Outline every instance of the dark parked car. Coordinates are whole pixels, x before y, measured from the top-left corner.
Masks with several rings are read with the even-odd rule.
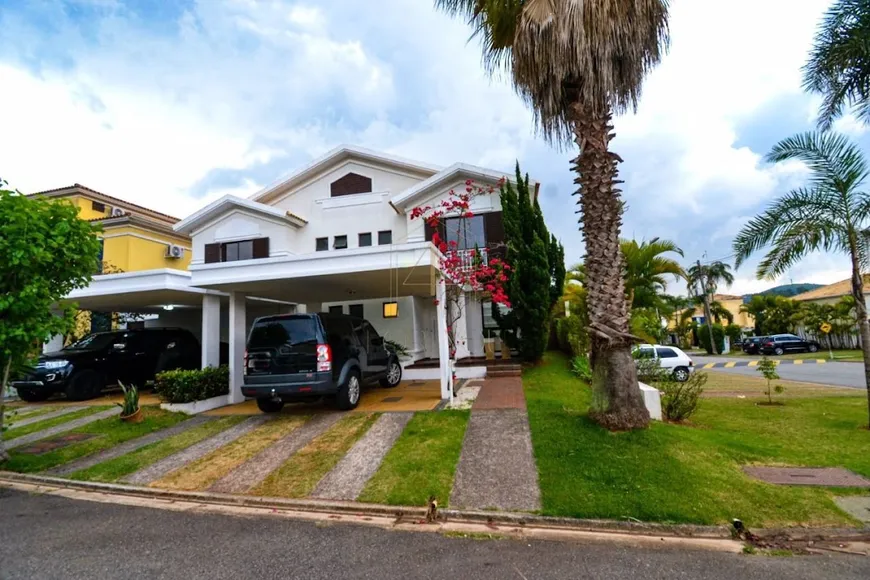
[[[816,353],[820,348],[820,344],[812,340],[806,340],[795,335],[789,334],[778,334],[765,337],[761,344],[761,352],[764,354],[770,354],[781,355],[788,352],[805,352]]]
[[[33,371],[13,382],[11,386],[16,388],[21,399],[32,402],[45,400],[53,394],[63,392],[69,400],[81,400],[98,396],[106,385],[117,385],[118,381],[141,386],[154,378],[157,373],[165,370],[199,368],[201,359],[200,344],[188,330],[173,328],[148,328],[142,329],[94,333],[58,351],[41,355]]]
[[[313,313],[261,317],[254,322],[248,338],[245,362],[245,376],[242,390],[243,396],[256,398],[258,406],[263,412],[279,412],[285,403],[327,396],[334,397],[338,409],[351,410],[359,404],[361,386],[377,382],[386,387],[395,387],[401,382],[402,370],[397,354],[387,348],[384,340],[367,320],[342,314]]]
[[[762,342],[769,338],[765,336],[758,336],[756,337],[749,337],[745,338],[741,345],[744,353],[749,354],[759,354]]]

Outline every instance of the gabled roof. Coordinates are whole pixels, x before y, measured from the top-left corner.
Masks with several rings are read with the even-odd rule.
[[[285,221],[291,225],[301,227],[307,224],[306,220],[292,213],[258,202],[232,195],[227,194],[177,223],[174,227],[175,231],[190,235],[194,231],[231,210],[237,208],[262,215],[262,216]]]
[[[427,179],[406,190],[399,193],[391,198],[391,203],[397,211],[403,212],[414,204],[423,200],[430,194],[436,193],[443,187],[458,180],[470,179],[478,182],[489,183],[497,182],[501,179],[510,176],[505,173],[459,162],[453,164]],[[540,182],[534,181],[533,185],[534,196],[537,197]]]
[[[433,175],[440,171],[442,167],[412,160],[352,145],[341,145],[332,150],[291,174],[290,176],[268,186],[250,197],[254,202],[264,202],[274,197],[290,190],[318,174],[325,167],[338,163],[347,159],[356,159],[390,166],[426,177]]]
[[[847,279],[800,294],[793,297],[792,300],[805,301],[809,301],[823,299],[837,298],[851,294],[851,277]],[[870,275],[866,274],[863,277],[863,285],[865,289],[870,285]]]
[[[77,183],[69,186],[28,194],[27,197],[39,197],[60,198],[78,194],[82,194],[89,198],[102,202],[108,205],[125,208],[134,208],[140,212],[145,216],[173,224],[179,221],[179,218],[150,209],[116,197],[108,195]]]

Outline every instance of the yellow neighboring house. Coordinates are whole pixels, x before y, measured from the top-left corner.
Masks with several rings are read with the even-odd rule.
[[[713,300],[719,303],[733,315],[733,323],[739,326],[745,331],[753,329],[755,324],[754,317],[744,312],[740,312],[740,308],[744,302],[744,297],[739,295],[713,294]],[[702,305],[695,308],[692,318],[697,322],[701,322],[704,318],[704,309]],[[721,322],[725,324],[726,320]]]
[[[101,273],[120,273],[165,268],[187,270],[192,255],[190,238],[173,231],[172,227],[179,219],[99,192],[78,184],[67,187],[40,192],[31,195],[59,200],[76,205],[82,219],[102,225],[101,237],[103,241]]]

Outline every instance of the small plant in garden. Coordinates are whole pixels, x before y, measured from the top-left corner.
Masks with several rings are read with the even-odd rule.
[[[772,385],[772,381],[781,379],[776,370],[777,366],[775,362],[767,357],[763,357],[757,367],[757,371],[763,375],[767,382],[767,386],[766,393],[768,397],[768,404],[773,405],[772,394],[774,392],[780,394],[784,392],[784,388],[780,385]]]
[[[571,358],[571,369],[574,375],[584,381],[591,381],[592,377],[592,369],[588,357],[584,355],[579,355]]]
[[[662,374],[661,379],[655,384],[661,393],[662,412],[665,419],[672,422],[681,422],[686,420],[696,412],[699,406],[701,396],[708,379],[707,373],[697,372],[690,374],[688,380],[679,383],[671,374]]]
[[[385,339],[384,343],[388,350],[394,352],[397,356],[402,357],[406,357],[409,355],[409,351],[407,347],[395,341],[389,339]]]
[[[115,403],[122,409],[121,414],[122,417],[128,417],[134,415],[139,409],[139,393],[137,388],[135,385],[125,386],[123,383],[119,382],[119,386],[121,387],[123,394],[123,403]]]

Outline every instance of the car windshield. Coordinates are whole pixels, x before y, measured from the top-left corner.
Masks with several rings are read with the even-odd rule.
[[[248,348],[275,348],[281,346],[291,346],[316,342],[317,338],[316,331],[315,318],[306,316],[276,319],[270,319],[259,321],[253,327],[248,343]]]
[[[95,333],[87,336],[63,348],[62,350],[100,350],[105,348],[123,338],[123,333]]]

